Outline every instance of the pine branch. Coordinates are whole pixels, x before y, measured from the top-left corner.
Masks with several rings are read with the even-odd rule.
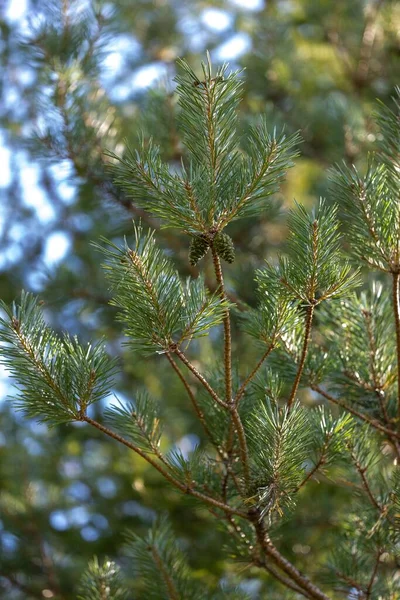
[[[163,220],[170,226],[174,226],[189,232],[203,231],[205,227],[203,221],[199,221],[199,214],[187,192],[187,185],[185,181],[170,172],[168,165],[161,161],[159,147],[155,146],[152,140],[146,141],[143,135],[139,140],[140,151],[136,152],[128,147],[124,156],[120,157],[111,152],[106,153],[113,161],[109,167],[115,182],[136,204],[148,210]]]
[[[315,447],[316,457],[315,464],[296,488],[295,493],[305,486],[310,479],[314,476],[316,472],[331,464],[336,459],[342,459],[346,449],[346,443],[352,436],[354,432],[354,424],[353,419],[349,415],[345,413],[335,420],[330,413],[320,406],[312,412],[315,417],[315,431],[313,435],[314,439],[313,446]]]
[[[400,92],[396,87],[395,112],[380,104],[376,120],[381,130],[378,155],[369,160],[365,176],[360,176],[355,168],[339,167],[332,177],[333,190],[344,210],[350,235],[351,249],[356,256],[374,268],[393,273],[398,270],[400,239],[400,224],[399,220],[400,208],[398,200],[399,175],[398,171],[400,140],[398,121],[400,106],[399,102]]]
[[[261,403],[255,406],[246,423],[252,464],[252,500],[256,501],[263,517],[267,515],[270,520],[274,514],[282,516],[283,510],[293,505],[295,501],[295,492],[303,478],[304,465],[309,455],[313,438],[312,434],[313,430],[312,424],[305,410],[296,403],[290,412],[287,406],[281,409],[277,406]]]
[[[230,412],[233,425],[236,430],[238,438],[240,451],[240,456],[244,471],[244,477],[247,485],[249,481],[249,462],[246,436],[240,416],[237,410],[235,402],[232,396],[232,360],[231,355],[232,351],[230,313],[227,308],[224,319],[224,354],[225,376],[225,382],[226,404]],[[212,245],[212,254],[215,273],[217,282],[219,286],[218,291],[223,302],[226,298],[223,277],[220,259]],[[227,449],[228,455],[231,456],[231,446],[229,445]],[[230,440],[233,437],[229,436]]]
[[[314,598],[311,596],[303,589],[294,584],[292,579],[290,579],[281,574],[278,570],[266,562],[266,561],[259,558],[253,558],[253,564],[256,566],[265,570],[275,579],[281,583],[287,588],[292,590],[308,599]]]
[[[202,193],[202,211],[205,221],[209,227],[215,224],[224,207],[231,199],[235,178],[239,165],[238,140],[236,132],[237,109],[240,99],[242,83],[237,73],[228,73],[226,64],[221,66],[213,77],[209,55],[207,55],[207,62],[202,64],[202,81],[198,77],[185,61],[177,61],[182,71],[176,78],[180,105],[182,109],[180,117],[182,134],[186,146],[190,153],[193,165],[194,189],[207,191],[206,196]]]
[[[379,567],[380,559],[383,553],[383,549],[379,549],[378,553],[377,554],[370,580],[366,589],[366,597],[367,599],[371,597],[372,591],[378,572]]]
[[[291,136],[286,136],[284,132],[277,134],[276,129],[270,136],[265,122],[261,121],[258,127],[251,128],[249,135],[248,154],[242,166],[242,172],[239,171],[239,190],[236,190],[235,201],[221,216],[218,222],[218,228],[222,229],[232,220],[256,215],[262,210],[266,199],[279,189],[280,180],[284,178],[286,170],[294,165],[292,161],[298,154],[296,148],[301,140],[297,133]]]
[[[288,411],[290,411],[296,396],[299,385],[304,368],[307,355],[308,351],[309,344],[311,339],[311,331],[313,319],[314,311],[314,305],[312,304],[307,307],[307,312],[302,350],[299,362],[295,380],[293,384],[291,392],[287,403]]]
[[[180,600],[180,597],[176,588],[173,580],[164,564],[162,559],[155,546],[151,546],[151,553],[154,561],[165,583],[166,587],[168,591],[168,596],[169,600]]]
[[[284,341],[285,336],[295,327],[298,320],[298,308],[297,303],[288,298],[276,270],[269,266],[257,272],[257,295],[259,302],[259,307],[244,314],[242,318],[242,324],[244,331],[256,339],[265,350],[260,360],[242,384],[235,397],[234,402],[238,405],[248,385],[257,374],[261,366],[275,348],[279,347]]]
[[[234,399],[234,402],[237,407],[241,399],[245,392],[247,387],[256,375],[263,364],[275,347],[274,344],[270,344],[254,368],[246,378],[243,382],[236,395]]]
[[[346,394],[347,404],[351,403],[362,407],[364,413],[371,417],[377,417],[376,400],[378,401],[384,425],[389,429],[394,428],[392,424],[393,410],[390,400],[396,377],[396,371],[393,359],[396,352],[396,346],[393,334],[393,306],[389,295],[382,285],[374,282],[371,292],[362,292],[360,296],[352,295],[348,298],[329,307],[325,314],[329,341],[330,354],[334,367],[333,373],[328,376],[339,395]]]
[[[385,394],[385,383],[382,379],[381,374],[377,369],[376,363],[378,362],[378,350],[377,341],[375,338],[372,320],[372,313],[366,310],[363,313],[366,322],[370,352],[370,369],[372,376],[373,383],[372,390],[378,399],[383,419],[386,425],[390,430],[391,426],[391,420],[387,410]],[[390,440],[392,441],[396,454],[400,459],[400,448],[399,441],[394,436],[390,436]],[[369,389],[369,385],[365,383],[365,389]]]
[[[145,452],[118,434],[112,431],[100,423],[92,419],[86,415],[84,415],[79,419],[88,423],[111,438],[117,441],[132,450],[140,456],[153,467],[168,481],[182,492],[192,496],[225,512],[246,518],[246,513],[243,512],[206,495],[194,489],[184,485],[175,478],[158,463],[154,460]]]
[[[217,291],[212,294],[208,293],[205,287],[205,281],[201,275],[193,280],[187,278],[186,285],[182,287],[183,318],[184,326],[176,343],[179,347],[185,341],[189,342],[194,338],[198,338],[208,334],[210,328],[219,324],[225,317],[230,305],[226,296],[222,298],[219,296]]]
[[[194,394],[191,389],[189,385],[178,366],[173,359],[170,353],[166,353],[166,356],[172,367],[181,381],[189,397],[196,414],[208,438],[214,446],[222,460],[224,457],[223,450],[215,440],[213,435],[208,425],[204,414],[196,399]]]
[[[100,248],[107,258],[105,268],[113,293],[112,303],[120,309],[119,319],[124,323],[129,340],[127,344],[135,350],[145,354],[169,352],[172,347],[202,336],[206,335],[209,329],[219,324],[223,319],[227,310],[228,302],[219,298],[216,294],[211,295],[206,291],[203,278],[188,280],[183,284],[176,269],[161,250],[155,245],[154,232],[150,231],[144,236],[141,226],[134,227],[135,241],[132,250],[125,241],[125,247],[121,248],[106,240],[108,247]]]
[[[383,419],[384,419],[387,425],[390,425],[390,420],[386,408],[384,396],[384,390],[385,386],[381,379],[381,375],[376,364],[377,363],[378,355],[377,341],[374,334],[372,320],[372,314],[368,311],[364,311],[363,315],[365,319],[368,339],[369,343],[370,367],[372,378],[372,386],[365,382],[364,384],[366,389],[371,388],[378,398],[380,405]]]
[[[165,519],[155,523],[144,539],[128,532],[126,540],[126,550],[129,556],[133,558],[136,572],[141,575],[145,574],[145,585],[146,597],[152,600],[183,600],[185,596],[189,597],[193,594],[194,599],[198,598],[189,579],[189,574],[185,559],[174,539],[171,529]]]
[[[180,547],[179,541],[169,525],[166,519],[158,519],[153,525],[145,538],[141,538],[129,531],[126,536],[126,553],[133,563],[134,575],[144,579],[143,597],[149,600],[243,600],[248,596],[227,589],[225,584],[224,589],[212,590],[203,584],[199,586],[199,581],[188,565],[187,557]]]
[[[175,353],[178,357],[188,368],[193,374],[200,382],[214,400],[223,408],[228,409],[227,403],[222,400],[208,382],[205,378],[187,358],[183,352],[177,348],[172,347],[171,346],[170,351]]]
[[[3,303],[2,307],[6,316],[1,319],[0,341],[3,342],[1,360],[20,387],[20,393],[17,397],[17,407],[31,416],[53,424],[65,423],[78,419],[80,414],[90,405],[100,400],[109,393],[115,371],[115,362],[106,355],[103,344],[81,346],[76,338],[70,338],[66,335],[59,337],[45,324],[42,311],[37,300],[30,294],[22,293],[20,305],[15,304],[10,308]]]
[[[395,325],[396,339],[396,348],[397,370],[397,411],[398,427],[400,431],[400,303],[399,290],[400,272],[392,272],[392,283],[393,305]]]
[[[229,409],[231,414],[232,421],[237,433],[239,445],[240,457],[243,468],[244,479],[247,486],[248,486],[250,480],[249,463],[249,456],[246,438],[246,434],[239,414],[235,406],[231,404]]]
[[[259,512],[256,508],[256,510],[249,511],[249,517],[253,523],[256,531],[258,542],[263,550],[277,565],[284,572],[298,585],[305,597],[310,597],[316,600],[330,600],[330,598],[326,595],[304,575],[302,575],[290,561],[284,557],[274,545],[266,532],[264,523]]]
[[[105,414],[106,421],[109,422],[113,429],[120,433],[123,437],[127,438],[147,453],[154,454],[165,466],[170,467],[167,461],[160,449],[160,443],[162,432],[160,421],[159,409],[148,395],[144,393],[137,393],[134,403],[112,405],[106,409]]]
[[[395,438],[400,440],[400,434],[391,429],[384,426],[378,421],[353,408],[340,399],[336,398],[327,392],[319,386],[314,384],[310,384],[310,388],[315,391],[328,400],[333,403],[343,408],[347,411],[370,425],[374,428],[390,436],[394,436]]]
[[[309,215],[303,206],[298,205],[289,213],[288,222],[290,231],[287,246],[287,257],[280,257],[280,268],[277,274],[281,282],[288,290],[289,294],[307,305],[312,304],[316,305],[328,299],[336,298],[346,295],[359,284],[357,272],[351,272],[350,264],[345,260],[340,246],[341,240],[336,206],[328,207],[322,198],[312,215]]]
[[[380,514],[386,513],[386,511],[383,506],[382,507],[375,497],[372,491],[366,476],[367,467],[361,465],[361,464],[354,452],[350,451],[351,458],[359,474],[362,481],[363,486],[368,497],[372,505],[377,509]]]
[[[101,566],[96,557],[89,563],[87,570],[83,575],[79,589],[78,600],[126,600],[128,593],[124,588],[121,582],[120,570],[116,564],[106,558]]]

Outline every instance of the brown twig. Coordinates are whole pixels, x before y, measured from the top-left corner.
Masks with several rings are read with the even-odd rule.
[[[377,574],[379,567],[380,558],[381,558],[383,551],[382,549],[379,549],[376,558],[373,570],[368,586],[366,590],[366,598],[370,598],[372,590]]]
[[[199,499],[208,504],[212,505],[226,513],[234,514],[242,518],[247,518],[247,514],[218,500],[201,493],[189,486],[183,484],[172,475],[162,466],[144,451],[110,429],[96,421],[85,415],[81,415],[81,420],[86,422],[113,439],[124,445],[135,452],[155,468],[161,475],[182,492]]]
[[[224,328],[224,354],[225,376],[225,381],[226,403],[230,404],[232,400],[232,373],[231,350],[232,352],[231,343],[231,329],[229,308],[225,309],[225,315],[223,320]],[[220,259],[213,245],[211,245],[212,255],[215,273],[218,286],[218,292],[222,301],[226,301],[226,296]]]
[[[368,311],[362,311],[366,322],[370,351],[370,368],[372,376],[373,386],[365,383],[365,389],[369,388],[376,396],[378,400],[384,422],[389,429],[391,428],[391,421],[387,411],[384,389],[384,384],[382,383],[380,375],[377,371],[375,366],[377,353],[376,340],[373,331],[371,320],[371,313]],[[393,445],[398,458],[400,458],[400,448],[398,440],[394,436],[390,436],[390,439]]]
[[[301,593],[305,596],[317,600],[330,600],[328,596],[321,591],[316,585],[311,582],[309,578],[301,573],[289,560],[284,557],[274,545],[270,539],[265,528],[264,522],[260,517],[260,511],[254,508],[249,510],[249,518],[253,524],[255,529],[258,541],[265,554],[273,560],[281,570],[285,572],[301,589]]]
[[[384,507],[382,507],[373,494],[368,481],[365,475],[367,468],[362,466],[353,452],[351,450],[350,454],[354,464],[361,478],[363,485],[365,491],[371,503],[380,513],[384,513]]]
[[[232,420],[238,436],[240,456],[243,467],[243,472],[246,485],[248,485],[250,480],[249,463],[248,451],[246,437],[242,422],[239,414],[235,406],[233,404],[230,409]]]
[[[399,285],[400,273],[396,271],[392,273],[392,288],[393,306],[395,323],[396,339],[396,348],[397,370],[397,380],[398,384],[397,393],[397,408],[398,426],[400,429],[400,317],[399,294]]]
[[[205,416],[198,403],[189,385],[178,366],[173,359],[170,354],[171,353],[166,353],[166,356],[172,367],[178,376],[186,390],[196,414],[207,436],[216,449],[222,460],[224,458],[224,454],[222,449],[219,444],[215,441],[214,437],[206,421]]]
[[[314,304],[310,304],[307,308],[307,311],[305,327],[303,344],[302,351],[295,380],[287,404],[288,412],[290,411],[294,401],[299,385],[301,377],[303,372],[306,359],[308,351],[309,343],[311,338],[311,334],[312,324],[314,313]]]
[[[319,459],[312,469],[309,472],[302,481],[297,487],[295,491],[296,494],[313,476],[324,463],[325,465],[326,459],[326,453],[328,448],[329,442],[329,440],[327,440],[324,445],[321,451],[321,455]]]
[[[364,595],[365,594],[365,590],[363,588],[356,580],[349,576],[339,571],[335,571],[335,574],[337,578],[341,579],[346,583],[360,592]],[[348,591],[347,589],[346,592]]]
[[[200,382],[214,400],[222,407],[226,409],[229,408],[228,404],[221,399],[205,378],[187,358],[183,352],[177,348],[171,348],[171,352],[174,352]]]
[[[165,583],[168,593],[169,600],[180,600],[180,595],[179,595],[174,582],[167,570],[162,559],[159,554],[155,546],[152,545],[148,548],[151,553],[154,561],[158,568],[160,574]]]
[[[224,354],[226,403],[227,407],[230,412],[232,421],[237,433],[239,442],[240,456],[244,471],[244,477],[247,485],[249,482],[250,477],[249,470],[249,462],[247,444],[245,433],[235,402],[232,397],[232,361],[231,356],[232,350],[231,329],[229,308],[225,310],[224,325]],[[218,290],[222,301],[226,300],[225,290],[223,276],[220,259],[212,243],[211,248],[215,274],[218,285]],[[231,446],[228,450],[229,461],[231,458]]]
[[[278,566],[298,584],[302,591],[300,592],[306,597],[310,597],[317,600],[330,600],[328,596],[319,589],[316,585],[311,582],[307,576],[301,574],[295,566],[278,551],[269,538],[265,538],[263,548],[266,554],[271,557]]]
[[[367,467],[363,467],[353,452],[354,451],[350,451],[350,455],[362,481],[364,491],[365,491],[372,505],[379,512],[379,516],[378,523],[383,518],[387,518],[395,527],[396,525],[393,520],[388,513],[388,505],[381,505],[375,497],[372,491],[366,476]]]
[[[381,432],[386,434],[390,436],[394,436],[396,439],[400,439],[400,435],[396,432],[384,426],[378,421],[370,417],[348,405],[341,400],[336,398],[330,394],[325,391],[317,385],[311,384],[310,388],[315,391],[328,400],[333,403],[343,408],[355,416],[359,418]]]
[[[257,364],[251,372],[244,381],[238,391],[234,399],[235,406],[237,407],[239,402],[241,398],[245,392],[247,386],[252,380],[266,359],[272,351],[274,349],[275,345],[271,343]]]
[[[275,568],[270,565],[264,560],[257,558],[252,560],[254,565],[265,570],[275,578],[278,581],[284,585],[284,586],[309,599],[312,599],[313,597],[309,595],[306,591],[302,589],[295,584],[287,577],[283,575]]]
[[[228,458],[220,446],[214,442],[212,434],[205,420],[204,415],[199,407],[195,398],[178,366],[174,363],[174,368],[184,384],[190,396],[192,403],[194,403],[195,410],[208,436],[213,443],[226,467],[226,475],[231,477],[239,494],[242,494],[241,487],[235,474],[232,470],[228,454]],[[223,402],[204,377],[178,348],[171,349],[191,371],[202,384],[216,402],[222,407],[232,412],[232,407]],[[239,435],[241,440],[242,447],[244,446],[246,450],[241,452],[244,458],[247,448],[243,427],[239,417],[238,425],[239,429],[241,427]],[[170,353],[167,353],[167,357],[172,360]]]
[[[282,574],[275,568],[269,564],[259,556],[253,555],[252,564],[265,570],[286,587],[303,595],[308,598],[312,598],[308,594],[292,582],[292,580]],[[250,551],[254,553],[256,549],[251,540],[247,538],[242,529],[235,521],[234,516],[225,513],[225,518],[234,532],[246,545]],[[210,508],[210,512],[215,516],[219,516]]]

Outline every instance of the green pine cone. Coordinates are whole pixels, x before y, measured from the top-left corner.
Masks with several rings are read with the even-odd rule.
[[[214,247],[218,255],[224,260],[229,263],[233,263],[235,256],[235,252],[233,242],[230,236],[224,233],[219,233],[214,239]]]
[[[206,236],[202,234],[194,236],[191,241],[189,251],[189,261],[192,266],[195,266],[199,261],[207,252],[209,248],[209,242]]]

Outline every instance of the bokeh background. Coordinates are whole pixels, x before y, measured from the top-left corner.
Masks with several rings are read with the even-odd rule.
[[[177,109],[173,81],[177,57],[184,57],[196,70],[208,49],[214,64],[228,61],[233,69],[243,69],[244,94],[239,113],[242,133],[263,113],[272,127],[284,125],[289,132],[302,131],[301,155],[276,200],[288,208],[295,198],[309,206],[327,193],[328,167],[341,160],[363,166],[377,136],[372,116],[376,98],[390,105],[400,66],[400,3],[389,0],[189,0],[120,0],[99,2],[82,0],[0,0],[0,297],[10,303],[24,289],[40,294],[48,320],[55,328],[79,335],[82,340],[106,338],[110,353],[119,357],[121,370],[113,390],[120,399],[133,398],[137,389],[146,387],[163,405],[167,434],[165,444],[189,453],[203,438],[178,381],[162,357],[142,359],[127,352],[109,298],[98,252],[90,245],[102,235],[117,241],[132,233],[132,218],[159,230],[158,221],[135,206],[114,185],[105,167],[104,149],[121,152],[126,142],[135,147],[139,130],[154,137],[173,168],[184,154],[174,119]],[[159,476],[126,450],[80,425],[48,429],[15,412],[6,397],[13,392],[6,373],[0,370],[0,597],[15,600],[45,598],[76,599],[78,579],[92,555],[115,557],[130,574],[122,543],[125,528],[144,533],[156,515],[167,512],[200,583],[234,579],[239,570],[222,551],[223,539],[208,513],[184,502]],[[228,288],[240,307],[254,304],[253,271],[277,251],[286,234],[283,222],[271,207],[261,219],[249,219],[231,227],[238,260],[226,270]],[[328,486],[317,506],[313,506],[313,483],[301,500],[295,519],[284,530],[281,546],[302,570],[312,569],[311,544],[324,553],[329,545],[329,530],[335,527],[335,512],[345,511],[346,493]],[[188,238],[172,230],[160,230],[156,237],[176,262],[183,275],[197,276],[187,261]],[[243,588],[254,598],[286,598],[269,578],[246,568],[241,574]],[[213,338],[191,345],[193,357],[206,365],[217,359],[218,330]],[[242,366],[252,360],[258,352],[236,331],[235,349]],[[131,589],[140,591],[141,581],[130,577]],[[206,277],[213,288],[210,264],[205,264]],[[99,420],[105,406],[95,408]]]

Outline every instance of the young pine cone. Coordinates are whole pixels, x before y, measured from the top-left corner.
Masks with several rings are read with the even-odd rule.
[[[230,236],[224,233],[218,233],[214,239],[214,247],[218,255],[224,260],[229,263],[233,263],[235,256],[235,252],[233,242]]]
[[[191,241],[189,249],[189,261],[192,266],[195,266],[199,261],[207,252],[209,248],[209,242],[206,236],[202,234],[194,236]]]

